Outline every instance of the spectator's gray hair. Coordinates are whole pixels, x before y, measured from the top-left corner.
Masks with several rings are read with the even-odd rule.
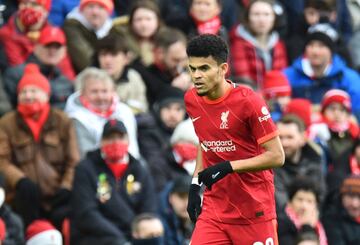
[[[83,91],[86,86],[86,82],[90,80],[90,79],[97,80],[103,82],[107,82],[112,84],[113,87],[114,85],[114,83],[111,77],[105,71],[98,68],[93,67],[89,67],[85,69],[82,72],[77,75],[76,80],[75,87],[76,91]]]

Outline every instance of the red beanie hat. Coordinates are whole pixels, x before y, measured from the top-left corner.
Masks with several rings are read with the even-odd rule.
[[[4,241],[6,237],[6,226],[4,221],[2,221],[4,220],[0,218],[0,241]]]
[[[275,70],[270,71],[266,72],[263,83],[263,94],[266,99],[270,99],[275,97],[284,96],[291,96],[291,87],[287,78],[281,71]]]
[[[58,245],[62,245],[62,236],[61,234],[49,221],[45,220],[35,220],[35,221],[31,223],[28,227],[26,231],[26,245],[34,245],[47,244]]]
[[[102,6],[111,14],[113,12],[114,6],[113,1],[111,0],[81,0],[80,5],[80,11],[86,4],[91,3],[96,3]]]
[[[33,2],[43,6],[47,11],[50,11],[51,5],[51,0],[20,0],[20,4],[21,3]]]
[[[350,113],[351,113],[351,102],[350,97],[348,93],[342,90],[338,89],[332,89],[325,93],[325,94],[323,97],[321,104],[321,111],[323,112],[326,108],[328,106],[332,103],[337,102],[335,103],[339,103],[344,106],[345,109]]]
[[[287,114],[293,114],[299,117],[304,123],[307,129],[311,124],[312,120],[311,121],[312,111],[312,106],[310,101],[306,99],[298,98],[291,100],[284,110],[284,115]]]
[[[38,87],[48,94],[50,94],[50,85],[48,79],[41,73],[39,68],[38,65],[32,63],[28,63],[25,68],[24,73],[17,87],[17,92],[19,93],[25,86],[32,85]]]

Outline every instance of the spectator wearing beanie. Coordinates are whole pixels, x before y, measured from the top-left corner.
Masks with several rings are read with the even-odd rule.
[[[336,39],[338,34],[329,24],[317,24],[309,29],[305,49],[302,57],[300,57],[289,67],[284,71],[291,85],[293,93],[293,97],[298,98],[304,98],[309,99],[314,105],[319,105],[325,93],[331,89],[343,89],[350,95],[353,106],[353,113],[359,120],[360,116],[360,85],[358,84],[359,76],[357,72],[348,67],[344,62],[334,51],[334,42]]]
[[[270,109],[272,119],[276,122],[281,118],[284,109],[291,100],[291,93],[292,93],[290,84],[285,75],[280,71],[272,70],[265,73],[262,91],[263,97],[265,98],[268,105]]]
[[[35,46],[39,40],[39,38],[43,29],[51,25],[48,21],[48,16],[50,9],[52,0],[19,0],[19,8],[17,12],[15,12],[5,25],[0,30],[0,41],[4,47],[9,66],[13,66],[21,64],[25,62],[33,52]],[[74,76],[73,68],[67,53],[58,65],[59,69],[70,77],[70,78]]]
[[[174,87],[169,87],[160,92],[157,100],[153,106],[152,114],[143,115],[141,118],[138,118],[139,127],[139,131],[138,135],[139,139],[139,145],[142,156],[147,160],[151,173],[154,177],[157,191],[161,191],[169,179],[171,179],[174,172],[170,170],[169,159],[169,155],[172,156],[170,139],[177,125],[184,120],[186,115],[183,97],[183,91]]]
[[[79,159],[75,132],[71,120],[61,111],[49,106],[50,90],[50,85],[47,79],[41,74],[37,65],[29,64],[25,67],[24,74],[17,87],[18,95],[18,101],[17,110],[6,113],[0,120],[0,162],[1,160],[0,170],[4,175],[7,181],[6,190],[9,195],[9,202],[27,225],[37,218],[48,217],[58,226],[66,215],[65,209],[69,200],[75,166]]]
[[[18,215],[14,213],[5,201],[6,197],[5,188],[5,179],[1,173],[0,176],[0,240],[0,244],[24,244],[24,234],[23,229],[24,231],[23,223]]]
[[[330,158],[330,164],[333,160],[337,159],[347,151],[351,149],[355,140],[359,137],[359,128],[357,124],[352,117],[352,105],[350,97],[348,93],[342,90],[337,89],[333,89],[326,92],[324,96],[321,105],[321,109],[323,120],[328,127],[330,134],[330,139],[326,142]]]
[[[74,8],[67,16],[63,26],[68,42],[68,47],[71,60],[77,73],[81,72],[85,68],[91,65],[93,57],[95,53],[95,48],[98,40],[106,36],[109,32],[113,25],[111,18],[114,6],[112,0],[81,0],[79,7]]]
[[[323,223],[328,237],[329,245],[345,245],[360,244],[360,174],[352,175],[345,178],[343,182],[339,191],[340,195],[338,196],[339,198],[334,206],[324,210],[323,219]]]
[[[38,42],[35,46],[33,51],[24,63],[7,69],[3,77],[5,90],[10,100],[12,107],[15,108],[17,104],[17,86],[24,72],[25,66],[29,63],[34,63],[38,65],[42,74],[49,80],[51,88],[50,104],[60,109],[64,109],[67,97],[73,92],[73,82],[68,78],[69,76],[74,77],[73,72],[67,73],[60,70],[58,66],[66,55],[66,41],[64,33],[60,28],[50,26],[46,26],[42,31]]]
[[[350,54],[347,45],[349,39],[352,35],[351,26],[348,10],[345,1],[319,0],[303,0],[299,1],[292,1],[285,4],[288,5],[299,4],[304,6],[294,6],[296,11],[300,11],[301,19],[296,24],[292,21],[295,19],[293,15],[288,13],[289,20],[295,28],[288,29],[290,33],[285,41],[287,48],[290,65],[297,58],[302,55],[306,41],[306,35],[309,27],[321,23],[328,23],[340,33],[339,37],[335,44],[336,53],[337,53],[346,60],[347,64],[351,64]]]
[[[156,196],[154,188],[153,180],[146,167],[132,156],[129,152],[129,139],[126,126],[123,122],[115,119],[110,119],[104,126],[99,149],[89,152],[76,168],[74,182],[74,186],[72,198],[72,206],[73,210],[70,222],[72,229],[72,244],[83,245],[112,244],[125,244],[131,238],[131,223],[137,214],[148,212],[156,212]]]
[[[47,244],[56,245],[63,245],[63,241],[61,233],[48,221],[46,220],[35,220],[35,221],[31,223],[28,227],[26,231],[26,245],[43,245]]]

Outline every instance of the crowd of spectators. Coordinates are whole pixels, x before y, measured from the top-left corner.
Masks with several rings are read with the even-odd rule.
[[[188,40],[197,35],[207,33],[219,35],[228,43],[230,51],[228,80],[251,87],[265,98],[272,118],[276,123],[285,154],[285,166],[274,170],[275,196],[278,218],[279,245],[351,245],[360,244],[360,138],[359,131],[360,107],[360,1],[354,0],[137,0],[0,0],[0,244],[11,245],[63,244],[67,245],[96,244],[158,244],[181,245],[189,243],[194,225],[186,212],[188,193],[199,143],[190,119],[186,115],[183,97],[192,84],[187,68],[186,44]]]

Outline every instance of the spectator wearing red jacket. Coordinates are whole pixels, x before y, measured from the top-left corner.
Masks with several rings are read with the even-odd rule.
[[[287,52],[284,44],[280,39],[279,34],[273,29],[275,28],[277,19],[273,7],[275,2],[271,0],[255,0],[250,3],[244,14],[244,21],[233,29],[230,34],[230,41],[232,72],[235,77],[240,77],[243,79],[249,80],[253,85],[261,89],[263,82],[265,72],[269,70],[281,70],[287,67]]]
[[[36,43],[37,43],[42,31],[47,26],[51,24],[47,21],[49,12],[51,5],[51,0],[19,0],[19,7],[18,11],[14,13],[5,25],[0,28],[0,41],[3,46],[8,62],[9,67],[24,63],[32,52]],[[75,73],[67,55],[59,64],[59,68],[71,79],[75,77]]]

